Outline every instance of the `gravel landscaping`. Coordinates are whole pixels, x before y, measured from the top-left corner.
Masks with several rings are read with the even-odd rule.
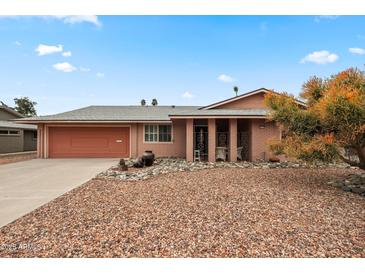
[[[350,169],[240,169],[218,168],[191,172],[181,172],[162,175],[142,181],[125,181],[99,178],[94,179],[4,227],[0,229],[0,257],[6,257],[365,257],[365,197],[342,191],[323,182],[329,182],[361,171]]]
[[[365,173],[361,173],[363,174],[350,174],[344,178],[339,179],[337,180],[328,182],[329,185],[340,188],[345,191],[356,193],[360,195],[365,196]]]
[[[132,159],[125,161],[125,165],[128,167],[128,171],[123,170],[120,166],[114,166],[107,170],[101,173],[96,177],[133,181],[144,180],[158,175],[184,171],[193,171],[216,168],[262,169],[268,169],[289,168],[351,168],[347,163],[325,163],[319,162],[311,164],[304,162],[245,162],[247,161],[237,162],[189,162],[183,159],[177,158],[157,158],[154,162],[153,166],[141,168],[134,168],[132,164],[136,161]]]

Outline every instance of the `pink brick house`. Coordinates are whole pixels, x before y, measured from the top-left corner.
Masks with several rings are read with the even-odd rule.
[[[43,158],[107,157],[136,157],[140,155],[146,150],[152,150],[159,157],[178,157],[185,158],[190,161],[197,160],[215,161],[219,159],[228,161],[245,160],[249,161],[266,160],[271,156],[267,146],[267,141],[272,138],[281,139],[281,132],[278,126],[267,119],[268,111],[264,103],[264,95],[270,91],[262,88],[232,98],[203,107],[193,106],[92,106],[58,114],[31,118],[19,119],[23,123],[34,124],[38,126],[38,157]],[[298,100],[298,104],[304,104]]]

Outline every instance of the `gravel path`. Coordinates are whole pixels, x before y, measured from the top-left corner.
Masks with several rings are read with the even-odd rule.
[[[173,173],[135,182],[103,179],[95,179],[47,204],[18,220],[0,229],[0,257],[6,257],[365,257],[365,198],[358,195],[342,191],[325,183],[358,171],[346,169],[218,169]]]

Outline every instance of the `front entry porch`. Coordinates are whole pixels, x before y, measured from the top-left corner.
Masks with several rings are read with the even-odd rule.
[[[187,140],[186,143],[187,150],[186,155],[188,161],[207,161],[211,162],[220,161],[251,161],[251,133],[252,123],[251,119],[245,119],[229,118],[227,119],[188,119],[186,123]]]

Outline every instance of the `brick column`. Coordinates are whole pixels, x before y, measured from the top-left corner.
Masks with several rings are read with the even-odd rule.
[[[216,120],[214,119],[208,119],[208,161],[211,162],[215,162],[216,160]]]
[[[229,119],[229,130],[230,142],[229,140],[230,148],[230,161],[233,162],[237,161],[237,119]]]
[[[193,146],[194,142],[193,137],[194,139],[193,132],[193,119],[187,119],[186,122],[186,160],[189,161],[193,161]]]

